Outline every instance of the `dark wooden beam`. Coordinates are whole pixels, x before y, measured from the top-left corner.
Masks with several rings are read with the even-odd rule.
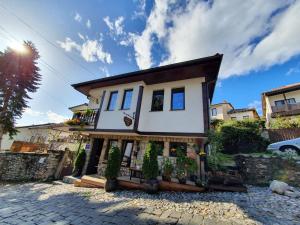
[[[140,114],[141,106],[142,102],[143,92],[144,87],[142,86],[140,86],[139,89],[137,103],[136,107],[135,118],[134,123],[133,130],[136,132],[138,129]]]
[[[106,92],[105,90],[104,90],[101,97],[101,100],[99,108],[97,111],[97,112],[94,123],[94,129],[98,128],[97,127],[98,121],[100,117],[101,112],[104,100]]]

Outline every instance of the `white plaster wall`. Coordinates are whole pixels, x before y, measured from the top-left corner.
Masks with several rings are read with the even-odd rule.
[[[141,82],[135,82],[133,83],[125,84],[107,87],[99,89],[96,89],[92,90],[94,96],[96,91],[97,92],[101,95],[102,95],[104,89],[106,92],[102,108],[98,122],[97,127],[97,129],[133,129],[133,127],[134,119],[132,125],[128,127],[126,126],[123,120],[124,116],[125,116],[124,113],[128,114],[132,117],[134,112],[135,114],[137,101],[138,96],[139,86],[144,84]],[[124,91],[128,89],[133,89],[133,93],[131,102],[131,106],[129,110],[122,110],[121,108],[123,97]],[[109,100],[110,94],[113,91],[118,91],[118,94],[116,107],[114,111],[106,111]]]
[[[204,82],[204,78],[197,78],[195,79],[191,79],[180,81],[170,82],[152,85],[148,85],[144,87],[144,92],[142,102],[141,111],[138,130],[146,132],[178,132],[199,133],[203,133],[204,131],[203,105],[202,98],[202,82]],[[175,111],[170,111],[171,103],[171,88],[179,88],[184,86],[185,90],[185,110]],[[163,111],[155,112],[151,112],[152,95],[154,90],[160,90],[164,88],[164,106]]]
[[[253,119],[255,118],[254,115],[253,111],[248,111],[246,112],[241,112],[237,113],[229,114],[230,118],[235,117],[236,117],[237,120],[242,120],[244,119],[243,116],[249,116],[249,119]]]

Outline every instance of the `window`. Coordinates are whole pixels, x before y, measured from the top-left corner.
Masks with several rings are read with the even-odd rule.
[[[243,116],[243,119],[249,119],[249,118],[248,114],[247,116]]]
[[[164,142],[162,141],[156,141],[152,142],[154,143],[157,150],[157,152],[158,156],[163,156]]]
[[[296,102],[295,98],[289,98],[291,99],[287,99],[287,103],[290,104],[295,104]]]
[[[277,100],[279,101],[275,101],[275,106],[281,106],[285,105],[285,101],[283,100]]]
[[[169,156],[173,157],[177,157],[177,152],[179,148],[183,153],[185,156],[187,152],[187,143],[174,142],[170,142]]]
[[[171,110],[184,110],[185,108],[185,93],[184,88],[175,88],[177,89],[172,89],[171,98]]]
[[[127,167],[131,166],[130,165],[131,159],[131,155],[133,147],[133,141],[123,141],[122,150],[122,156],[123,156],[121,165]]]
[[[237,120],[237,118],[235,117],[231,117],[231,120]]]
[[[164,90],[156,90],[158,91],[153,91],[153,95],[152,102],[151,111],[163,111],[163,107],[164,95]]]
[[[116,91],[112,92],[111,91],[109,101],[107,106],[107,110],[109,111],[113,111],[115,109],[117,101],[118,92]]]
[[[108,140],[108,142],[106,150],[104,159],[107,160],[108,158],[108,153],[111,147],[117,147],[118,145],[118,140]]]
[[[130,109],[132,97],[133,91],[132,89],[128,90],[125,90],[124,93],[123,98],[122,105],[121,109],[123,110],[127,110]]]
[[[212,116],[217,116],[217,109],[216,108],[212,108],[211,110]]]

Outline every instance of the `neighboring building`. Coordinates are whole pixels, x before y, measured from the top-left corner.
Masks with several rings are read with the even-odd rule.
[[[266,119],[266,123],[268,127],[273,118],[279,117],[292,117],[298,115],[300,115],[300,83],[296,83],[294,84],[288,85],[273,89],[269,91],[262,93],[262,105],[263,115]]]
[[[233,109],[227,112],[230,117],[231,120],[236,120],[253,119],[258,119],[260,118],[255,108],[242,108],[238,109]]]
[[[54,140],[64,142],[62,141],[68,138],[72,135],[72,132],[70,132],[68,127],[63,124],[47,123],[48,124],[43,124],[17,127],[15,128],[19,131],[18,132],[11,140],[8,134],[4,134],[1,145],[1,151],[10,150],[12,145],[14,141],[30,143],[37,144],[42,144],[46,145],[50,144],[50,142]]]
[[[89,98],[88,108],[81,117],[76,114],[76,107],[70,108],[74,113],[73,118],[79,118],[85,125],[83,132],[88,133],[91,139],[91,149],[87,157],[86,174],[92,174],[96,173],[103,175],[110,146],[119,146],[122,152],[123,157],[121,171],[121,175],[129,175],[129,167],[140,168],[146,145],[150,141],[154,141],[162,148],[158,155],[176,159],[176,150],[179,146],[189,155],[197,158],[195,144],[203,148],[207,138],[207,132],[209,128],[209,104],[212,98],[218,74],[222,59],[222,55],[218,55],[165,66],[94,80],[72,85],[75,89]],[[76,125],[72,130],[82,130],[82,126],[76,129]],[[88,119],[91,114],[92,119]]]
[[[229,120],[234,120],[253,119],[259,119],[259,116],[255,108],[246,108],[236,109],[231,105],[233,104],[226,102],[228,101],[224,101],[224,102],[216,104],[212,104],[210,107],[210,115],[212,120],[218,119],[226,121]]]
[[[228,114],[229,111],[234,109],[234,107],[229,103],[226,101],[221,102],[223,103],[213,104],[210,107],[210,115],[212,120],[218,119],[221,120],[229,120],[230,118],[230,116]]]

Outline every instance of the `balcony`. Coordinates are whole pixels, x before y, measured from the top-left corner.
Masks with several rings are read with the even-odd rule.
[[[300,113],[300,103],[295,103],[293,104],[287,104],[280,106],[271,106],[272,110],[272,114],[271,115],[272,117],[283,116],[288,116],[299,115]]]
[[[74,113],[72,119],[71,119],[67,121],[66,120],[66,124],[72,126],[94,126],[97,114],[98,109],[89,109],[85,110],[79,110]]]

